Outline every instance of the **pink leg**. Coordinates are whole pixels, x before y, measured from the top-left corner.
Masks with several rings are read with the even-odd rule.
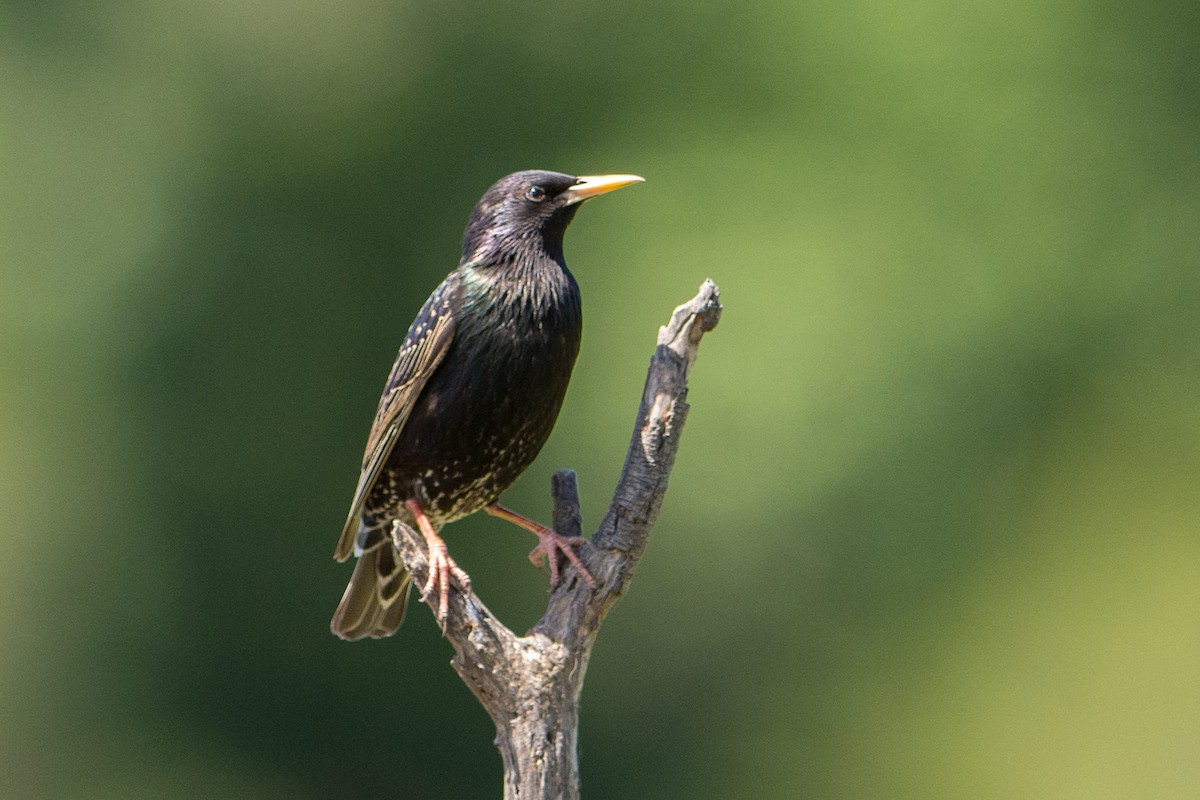
[[[489,514],[507,520],[537,535],[540,542],[529,555],[531,562],[540,567],[543,560],[549,563],[551,586],[557,586],[560,577],[558,555],[560,551],[578,571],[591,588],[595,588],[596,582],[584,566],[573,548],[584,545],[587,541],[580,537],[564,537],[553,530],[494,502],[483,509]]]
[[[427,544],[428,549],[429,575],[421,596],[422,601],[428,600],[436,587],[438,599],[437,618],[439,625],[444,631],[448,612],[449,592],[451,576],[457,581],[464,592],[471,592],[471,582],[469,576],[449,557],[447,548],[444,542],[438,535],[420,503],[413,499],[405,500],[405,506],[414,519]]]

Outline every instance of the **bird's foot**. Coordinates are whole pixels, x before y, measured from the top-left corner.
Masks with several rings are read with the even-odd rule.
[[[426,537],[428,548],[429,576],[422,590],[421,600],[425,601],[434,596],[435,590],[438,601],[436,616],[439,626],[445,631],[448,615],[450,583],[452,579],[457,582],[464,594],[469,594],[471,590],[471,579],[450,557],[444,541],[435,534],[432,538]]]
[[[573,565],[592,589],[596,588],[596,581],[586,569],[574,548],[582,546],[587,542],[584,538],[563,536],[548,528],[536,532],[540,542],[529,554],[529,559],[535,566],[540,568],[543,562],[548,563],[550,574],[550,584],[552,588],[557,586],[560,580],[559,559],[559,552]]]
[[[420,598],[422,602],[429,602],[435,591],[438,599],[436,618],[440,628],[445,632],[448,616],[450,583],[453,578],[458,584],[465,595],[471,592],[471,581],[468,575],[450,558],[446,544],[436,532],[431,522],[421,506],[416,500],[411,499],[405,502],[406,507],[412,515],[427,544],[428,554],[428,577],[422,589]]]
[[[596,582],[581,561],[574,548],[582,546],[587,542],[584,538],[563,536],[551,529],[496,503],[485,506],[485,511],[491,515],[505,519],[537,535],[540,543],[529,554],[530,561],[536,566],[540,568],[544,560],[549,566],[551,587],[557,586],[560,578],[559,560],[558,556],[560,551],[577,570],[591,588],[596,588]]]

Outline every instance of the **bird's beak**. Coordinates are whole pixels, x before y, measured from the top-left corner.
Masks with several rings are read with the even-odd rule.
[[[578,178],[577,183],[563,192],[566,197],[566,205],[575,204],[592,197],[607,193],[632,184],[645,181],[642,177],[634,175],[612,174],[614,175],[588,176],[582,176]]]

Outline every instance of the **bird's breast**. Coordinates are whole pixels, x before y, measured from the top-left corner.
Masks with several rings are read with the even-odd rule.
[[[455,312],[455,334],[449,350],[417,400],[389,461],[390,476],[399,484],[417,483],[428,497],[435,517],[443,522],[465,515],[494,500],[536,457],[554,425],[568,385],[580,344],[581,319],[577,291],[558,302],[544,302],[526,293],[492,293],[485,302],[467,303]]]

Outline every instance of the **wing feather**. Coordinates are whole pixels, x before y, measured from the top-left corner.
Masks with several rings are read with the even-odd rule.
[[[428,380],[446,354],[452,339],[455,325],[450,309],[451,301],[460,287],[456,273],[452,273],[428,299],[411,326],[396,358],[372,426],[352,504],[335,552],[335,558],[340,561],[346,559],[352,551],[364,503],[384,467],[417,399]]]

